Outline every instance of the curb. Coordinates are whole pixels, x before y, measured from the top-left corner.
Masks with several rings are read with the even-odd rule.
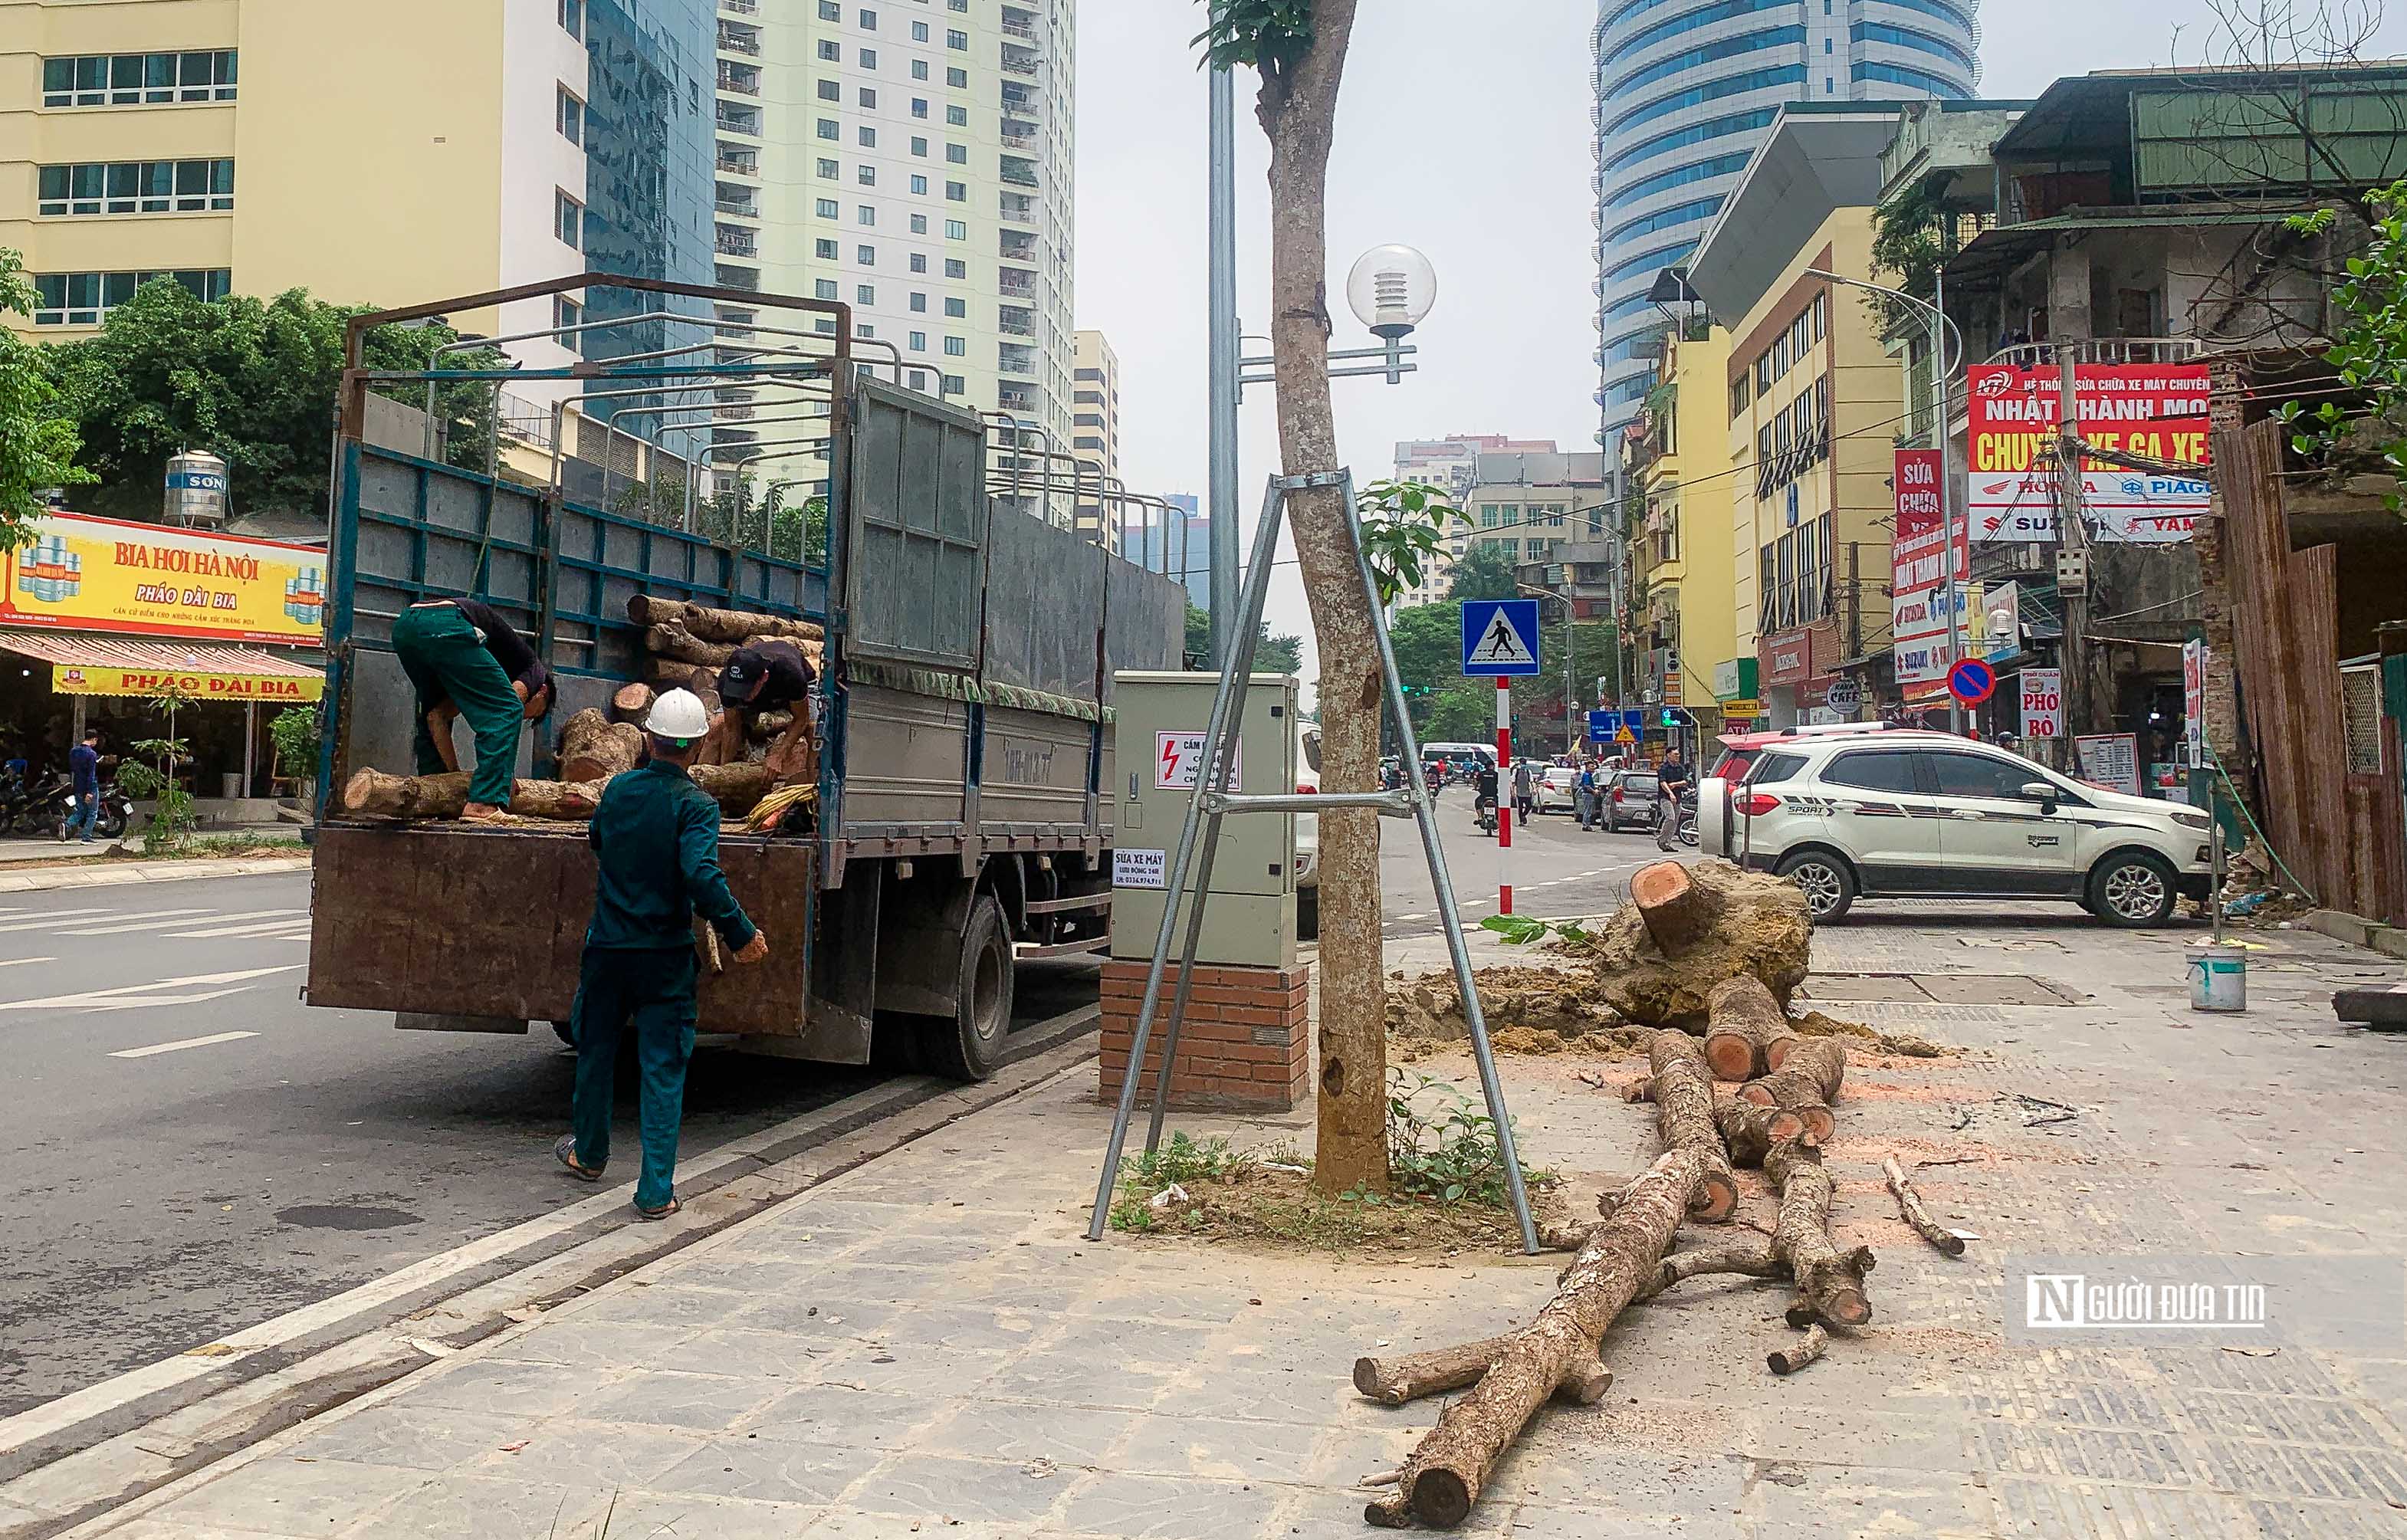
[[[20,892],[96,886],[132,885],[216,877],[229,877],[309,870],[313,858],[304,855],[237,860],[194,860],[70,867],[53,872],[37,870],[0,871],[0,892]]]
[[[635,1222],[629,1214],[630,1182],[300,1309],[0,1421],[0,1540],[45,1540],[88,1524],[99,1532],[216,1475],[214,1468],[318,1416],[336,1410],[579,1293],[754,1217],[817,1185],[1046,1083],[1094,1056],[1101,1005],[1090,1005],[1027,1028],[994,1077],[974,1086],[907,1076],[719,1148],[679,1176],[686,1213],[663,1226]]]

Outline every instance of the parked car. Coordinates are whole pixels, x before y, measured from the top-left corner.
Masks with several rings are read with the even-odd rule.
[[[1575,812],[1575,791],[1579,771],[1575,768],[1553,766],[1545,769],[1540,778],[1536,794],[1537,812]]]
[[[1294,814],[1295,876],[1297,890],[1297,934],[1300,940],[1317,940],[1317,814],[1310,811]],[[1317,794],[1320,772],[1321,740],[1318,726],[1299,720],[1296,725],[1299,782],[1296,788],[1298,794]]]
[[[1603,781],[1603,826],[1609,834],[1628,827],[1651,832],[1657,825],[1659,780],[1652,769],[1624,769],[1610,772]]]
[[[1708,778],[1700,794],[1701,848],[1798,882],[1817,922],[1841,919],[1859,897],[2059,899],[2075,902],[2112,924],[2131,927],[2164,924],[2181,895],[2203,900],[2209,888],[2212,828],[2207,813],[2171,802],[2127,795],[2080,782],[2003,749],[1942,734],[1892,733],[1802,736],[1759,751],[1741,782]]]
[[[1923,729],[1895,727],[1884,722],[1802,725],[1781,729],[1727,734],[1717,737],[1723,750],[1706,772],[1708,777],[1719,777],[1734,782],[1744,778],[1745,769],[1768,749],[1824,736],[1905,733],[1957,741],[1955,735]]]

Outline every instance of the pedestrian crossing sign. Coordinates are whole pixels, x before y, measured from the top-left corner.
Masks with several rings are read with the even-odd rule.
[[[1538,644],[1538,608],[1536,600],[1474,600],[1464,602],[1461,611],[1462,674],[1469,677],[1534,676],[1541,671]]]

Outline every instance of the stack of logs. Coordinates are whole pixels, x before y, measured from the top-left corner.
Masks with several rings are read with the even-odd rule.
[[[1397,1359],[1357,1361],[1354,1382],[1363,1394],[1390,1405],[1468,1386],[1393,1476],[1394,1491],[1367,1504],[1365,1519],[1385,1528],[1418,1521],[1449,1528],[1463,1522],[1511,1442],[1550,1395],[1592,1404],[1613,1379],[1599,1355],[1602,1337],[1624,1308],[1691,1277],[1713,1273],[1787,1281],[1795,1291],[1786,1319],[1804,1336],[1766,1355],[1771,1373],[1787,1376],[1821,1357],[1831,1331],[1865,1326],[1873,1315],[1863,1279],[1874,1264],[1868,1247],[1840,1248],[1829,1232],[1834,1188],[1821,1162],[1846,1064],[1837,1038],[1798,1036],[1780,1000],[1759,976],[1743,972],[1710,986],[1702,1035],[1667,1026],[1649,1042],[1649,1077],[1628,1091],[1629,1100],[1653,1103],[1662,1152],[1645,1175],[1599,1199],[1602,1222],[1559,1244],[1577,1253],[1559,1276],[1557,1291],[1530,1325],[1500,1337]],[[1677,863],[1659,863],[1632,877],[1632,903],[1667,958],[1678,959],[1725,921],[1711,897]],[[1777,1200],[1768,1243],[1744,1242],[1671,1252],[1681,1222],[1728,1223],[1741,1202],[1733,1167],[1761,1168]],[[1892,1189],[1917,1231],[1946,1250],[1901,1173],[1890,1172]]]
[[[649,706],[652,692],[681,688],[693,692],[714,715],[721,707],[716,688],[719,671],[741,644],[764,637],[793,640],[816,671],[821,666],[824,630],[817,623],[725,609],[637,594],[628,602],[629,619],[644,632],[643,680],[618,692],[612,715],[631,720]],[[748,735],[762,743],[784,731],[790,721],[784,712],[757,713]]]

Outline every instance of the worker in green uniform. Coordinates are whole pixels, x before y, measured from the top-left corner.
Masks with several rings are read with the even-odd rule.
[[[408,606],[393,622],[391,642],[417,694],[416,770],[421,775],[460,768],[450,733],[453,720],[465,715],[474,738],[477,761],[463,818],[485,821],[506,810],[521,727],[547,715],[557,692],[548,671],[506,618],[479,600],[459,598],[420,601]]]
[[[598,857],[595,895],[570,1023],[577,1055],[571,1133],[556,1142],[553,1153],[574,1176],[597,1182],[608,1159],[614,1074],[620,1035],[632,1020],[635,1034],[642,1165],[634,1201],[642,1219],[660,1219],[678,1211],[673,1182],[685,1080],[695,1036],[697,966],[691,920],[697,913],[716,929],[739,962],[757,963],[768,955],[767,941],[733,897],[718,862],[720,808],[688,775],[710,725],[700,699],[686,690],[673,690],[660,696],[644,723],[650,758],[639,771],[612,777],[591,817],[588,834]]]

